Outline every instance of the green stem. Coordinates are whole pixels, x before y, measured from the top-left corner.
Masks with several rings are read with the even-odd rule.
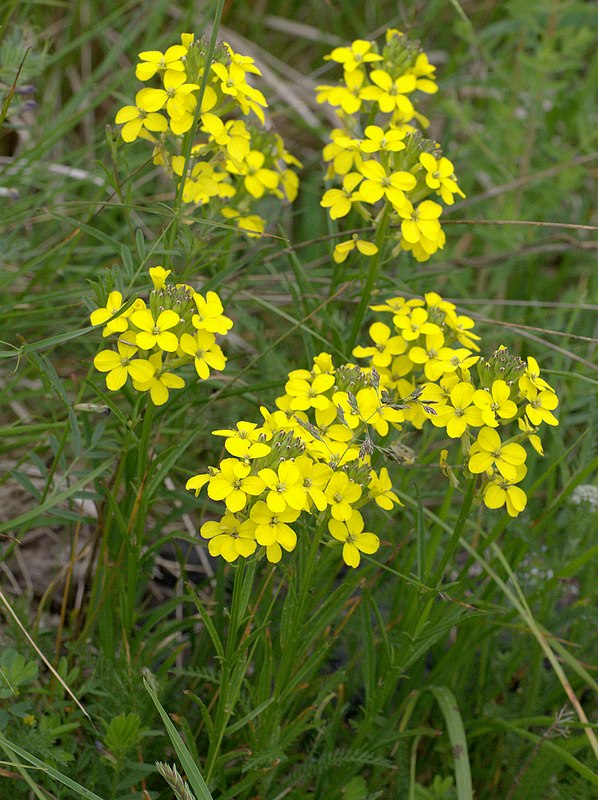
[[[191,127],[185,135],[183,142],[182,154],[184,158],[184,164],[173,208],[173,219],[169,231],[167,249],[172,250],[177,236],[182,200],[186,178],[191,158],[193,140],[201,112],[201,108],[205,91],[209,81],[211,67],[224,6],[225,0],[216,0],[216,6],[210,39],[207,51],[204,72],[200,86],[193,121]]]
[[[469,514],[472,504],[475,492],[476,478],[471,478],[468,482],[462,507],[450,540],[434,573],[431,580],[431,585],[437,585],[442,578],[446,567],[453,556],[459,544],[460,537],[462,536]]]
[[[365,283],[363,287],[360,302],[354,317],[347,348],[349,354],[353,349],[369,304],[370,302],[371,294],[377,279],[381,262],[384,242],[390,221],[390,203],[387,202],[377,231],[375,243],[378,250],[369,261],[369,267]]]
[[[128,637],[133,630],[135,622],[135,611],[137,604],[140,567],[147,511],[147,502],[144,496],[144,489],[147,478],[150,444],[155,416],[155,406],[148,398],[143,421],[142,430],[137,447],[137,478],[136,482],[137,492],[131,511],[128,527],[128,540],[122,543],[126,549],[126,582],[121,582],[120,588],[122,601],[123,617],[121,621],[123,636]]]
[[[246,671],[251,660],[251,654],[244,645],[244,635],[238,636],[239,631],[243,631],[247,623],[246,613],[251,590],[253,586],[256,568],[256,560],[247,566],[245,559],[241,559],[235,570],[235,574],[230,612],[230,620],[224,657],[221,664],[220,689],[214,724],[215,736],[211,739],[209,750],[204,769],[206,783],[209,784],[221,753],[222,742],[231,717],[234,713]]]

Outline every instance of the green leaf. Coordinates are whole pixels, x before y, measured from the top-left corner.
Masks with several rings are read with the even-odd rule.
[[[18,652],[9,648],[3,652],[0,658],[0,698],[7,698],[19,696],[19,687],[26,685],[36,680],[38,673],[38,667],[36,662],[27,662],[25,658]]]
[[[198,800],[214,800],[200,772],[199,768],[194,761],[190,753],[162,705],[161,704],[156,694],[144,678],[143,683],[162,719],[169,737],[176,752],[190,785]]]
[[[22,759],[48,775],[55,780],[72,790],[77,798],[83,798],[86,800],[103,800],[100,796],[91,791],[54,768],[45,763],[0,734],[0,744],[8,751]]]
[[[428,689],[434,696],[438,703],[445,720],[452,749],[454,764],[457,793],[458,800],[473,800],[473,792],[467,744],[462,718],[455,698],[452,692],[446,687],[432,686]]]
[[[123,713],[113,718],[108,726],[104,741],[105,746],[111,751],[118,761],[122,760],[139,742],[141,734],[141,721],[138,713]]]

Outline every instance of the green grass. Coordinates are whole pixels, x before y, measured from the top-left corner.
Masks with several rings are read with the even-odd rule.
[[[591,738],[596,725],[596,493],[598,459],[596,173],[598,153],[594,43],[598,9],[580,0],[501,3],[396,3],[242,2],[224,4],[221,36],[264,67],[263,90],[270,102],[268,121],[303,164],[300,195],[292,207],[268,209],[271,237],[248,241],[212,224],[174,227],[171,185],[158,175],[143,144],[116,147],[115,112],[134,95],[136,53],[170,45],[184,31],[207,32],[217,4],[125,3],[7,2],[0,12],[0,91],[6,120],[0,131],[1,242],[0,301],[0,508],[1,603],[0,660],[0,798],[135,797],[169,798],[174,795],[154,763],[175,764],[198,798],[279,800],[401,798],[542,800],[595,797],[598,775]],[[374,289],[377,298],[437,291],[473,317],[488,353],[503,343],[519,356],[535,355],[560,398],[559,424],[544,437],[545,456],[528,459],[529,507],[516,520],[479,506],[459,520],[462,497],[438,480],[432,433],[405,432],[400,442],[416,451],[415,465],[388,465],[405,508],[367,517],[386,545],[358,570],[339,571],[338,550],[324,546],[316,566],[306,538],[275,568],[261,560],[232,568],[211,557],[196,531],[218,505],[184,490],[186,480],[221,458],[221,442],[210,431],[259,417],[259,405],[273,406],[290,370],[307,367],[322,349],[349,361],[352,331],[363,342],[369,323],[366,268],[357,258],[334,270],[330,256],[339,231],[319,205],[324,186],[321,151],[331,122],[314,100],[313,86],[336,77],[331,64],[321,59],[335,45],[380,35],[391,25],[420,40],[438,67],[440,93],[425,100],[433,136],[444,143],[467,197],[446,210],[447,247],[421,266],[404,254],[383,264]],[[150,419],[131,393],[109,393],[91,365],[101,340],[87,321],[107,285],[143,291],[147,266],[171,263],[178,279],[219,291],[235,325],[223,377],[177,394]],[[39,667],[36,678],[6,672],[14,651]]]

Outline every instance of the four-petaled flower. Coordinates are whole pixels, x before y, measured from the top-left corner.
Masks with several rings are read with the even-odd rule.
[[[282,547],[288,552],[293,550],[296,545],[297,539],[296,533],[288,524],[297,520],[301,512],[288,506],[284,511],[277,512],[272,511],[264,501],[257,501],[250,511],[250,519],[255,525],[255,536],[258,543],[266,547],[266,554],[269,561],[276,564],[282,557]]]
[[[150,380],[154,372],[154,367],[148,359],[133,358],[139,349],[133,345],[119,339],[117,343],[118,352],[107,350],[102,351],[95,356],[93,364],[99,372],[107,372],[106,381],[107,388],[112,391],[116,391],[124,385],[129,375],[135,380]]]
[[[355,568],[360,565],[361,553],[372,554],[378,550],[380,545],[379,537],[372,533],[363,531],[364,523],[362,515],[357,511],[353,511],[352,515],[344,521],[333,519],[328,522],[328,529],[332,536],[339,541],[343,542],[343,560],[349,566]]]
[[[370,78],[374,85],[362,90],[362,99],[373,100],[377,102],[381,112],[386,113],[397,111],[412,118],[414,110],[413,105],[406,95],[416,90],[416,79],[414,75],[406,74],[394,80],[385,70],[373,70],[370,74]]]
[[[145,51],[138,54],[141,62],[137,64],[135,73],[138,80],[145,81],[150,79],[159,72],[166,70],[172,70],[182,72],[186,71],[183,60],[187,53],[187,48],[182,45],[175,45],[170,47],[163,53],[159,51]]]
[[[478,434],[477,440],[472,446],[468,465],[470,472],[477,474],[484,473],[496,467],[499,473],[508,481],[516,481],[519,467],[524,464],[526,457],[526,451],[522,446],[516,443],[503,444],[495,428],[483,427]]]
[[[387,367],[395,356],[404,353],[407,348],[407,344],[402,336],[391,336],[392,331],[388,326],[383,323],[377,322],[371,325],[369,329],[369,335],[375,345],[369,347],[357,346],[353,351],[353,355],[359,358],[371,357],[372,364],[377,368]]]
[[[165,132],[168,128],[168,123],[165,117],[157,113],[164,103],[154,98],[150,93],[156,90],[145,88],[136,93],[135,100],[135,105],[126,105],[118,111],[115,120],[116,124],[122,124],[121,135],[125,142],[133,142],[141,135],[144,128],[148,131],[155,132]]]
[[[234,562],[240,555],[246,558],[255,552],[257,545],[255,537],[255,525],[250,519],[240,521],[234,514],[227,512],[220,521],[208,521],[201,526],[200,533],[203,538],[209,539],[208,550],[212,556],[220,555],[229,563]]]
[[[499,379],[494,381],[490,390],[481,389],[476,391],[473,396],[473,404],[482,411],[483,424],[492,427],[498,427],[499,423],[497,417],[501,419],[509,419],[513,417],[517,414],[517,406],[515,402],[510,399],[510,388],[504,380]]]
[[[222,371],[225,367],[226,359],[220,347],[216,342],[215,335],[204,330],[197,330],[193,336],[187,333],[182,334],[180,341],[180,347],[182,351],[193,357],[196,371],[199,377],[203,380],[207,380],[210,375],[210,370]]]
[[[335,472],[328,483],[325,492],[325,496],[330,507],[333,518],[340,521],[345,521],[355,512],[351,505],[360,499],[362,492],[362,488],[361,484],[353,482],[345,472]]]
[[[185,384],[184,379],[180,376],[167,371],[163,366],[163,356],[162,351],[149,356],[149,361],[154,369],[154,373],[148,379],[142,380],[133,379],[134,388],[138,391],[149,391],[152,402],[157,406],[163,405],[169,399],[169,389],[179,389],[184,388]]]
[[[171,310],[163,310],[155,320],[150,310],[138,310],[131,315],[131,321],[140,331],[136,336],[136,345],[145,350],[151,350],[155,345],[167,352],[175,352],[179,346],[177,336],[169,330],[176,326],[180,320],[179,314]]]
[[[264,481],[257,475],[250,475],[251,466],[235,458],[228,458],[221,461],[219,470],[209,477],[208,488],[208,496],[214,500],[223,500],[228,510],[234,513],[242,510],[246,504],[248,495],[256,496],[260,494],[265,487]],[[189,488],[199,488],[194,485]]]
[[[292,460],[284,460],[279,464],[277,472],[271,468],[264,468],[259,470],[258,474],[264,483],[268,492],[266,496],[266,503],[269,509],[274,512],[282,512],[288,507],[298,511],[304,508],[306,501],[306,491],[303,485],[301,473]]]
[[[348,47],[337,47],[328,55],[323,58],[326,60],[332,60],[342,65],[346,73],[350,73],[358,69],[365,63],[383,60],[382,56],[374,51],[372,51],[373,43],[367,40],[357,39]]]
[[[344,217],[350,212],[352,205],[358,198],[354,191],[357,186],[362,180],[363,176],[358,173],[352,172],[344,176],[342,189],[330,189],[324,194],[320,203],[322,207],[331,209],[329,211],[331,219],[336,219]]]

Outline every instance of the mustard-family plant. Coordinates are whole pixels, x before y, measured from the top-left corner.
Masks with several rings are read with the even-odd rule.
[[[349,46],[335,48],[326,58],[343,68],[341,83],[317,86],[317,101],[332,106],[338,117],[339,127],[333,129],[323,153],[327,166],[326,179],[341,186],[326,191],[321,202],[333,220],[344,219],[352,212],[374,229],[374,242],[356,235],[336,245],[333,255],[335,262],[342,263],[354,247],[363,255],[371,257],[378,253],[382,244],[395,243],[393,252],[410,251],[418,262],[424,262],[445,245],[446,237],[440,222],[442,207],[438,200],[452,206],[455,196],[465,197],[457,182],[452,162],[445,156],[439,144],[423,135],[430,122],[417,108],[419,97],[437,93],[436,70],[418,44],[396,29],[389,29],[382,48],[374,41],[358,39]]]
[[[331,355],[322,351],[310,368],[290,371],[283,395],[277,399],[275,412],[261,407],[262,423],[239,421],[233,429],[213,431],[223,438],[227,455],[217,467],[188,479],[187,488],[198,493],[206,485],[209,498],[225,503],[226,511],[221,520],[204,522],[200,535],[209,540],[209,552],[231,562],[261,551],[271,563],[280,561],[283,550],[292,551],[298,542],[294,525],[303,514],[325,520],[331,536],[343,544],[342,556],[347,566],[358,567],[362,553],[373,555],[381,545],[378,535],[364,530],[363,507],[372,502],[389,512],[402,504],[393,489],[388,467],[393,451],[383,444],[409,426],[419,430],[430,423],[460,445],[449,476],[458,487],[457,471],[468,478],[476,495],[489,509],[503,508],[514,518],[525,508],[527,497],[520,485],[526,474],[526,441],[542,456],[539,426],[559,424],[553,413],[559,402],[555,392],[541,376],[537,362],[532,356],[525,362],[502,347],[487,358],[480,356],[472,318],[457,313],[456,306],[430,291],[423,300],[393,297],[371,309],[392,316],[392,327],[378,320],[369,327],[370,345],[355,347],[353,356],[369,361],[365,368],[350,363],[336,368]],[[441,459],[446,472],[448,451],[442,450]],[[322,531],[317,523],[300,528]]]
[[[260,211],[262,198],[270,197],[293,202],[297,195],[298,179],[295,169],[301,166],[300,162],[286,150],[280,136],[265,126],[265,111],[268,106],[265,95],[251,83],[262,74],[251,57],[236,53],[226,42],[218,44],[209,64],[207,59],[208,39],[196,39],[193,33],[183,33],[180,44],[173,44],[164,52],[153,50],[140,52],[134,76],[144,84],[136,93],[134,103],[121,108],[114,117],[125,143],[135,143],[139,138],[152,145],[153,163],[162,167],[177,188],[180,197],[189,209],[188,220],[192,222],[194,213],[199,208],[203,219],[215,220],[226,226],[233,225],[250,237],[257,237],[265,230],[266,222]]]
[[[469,312],[471,251],[462,237],[454,275],[448,214],[460,214],[460,173],[472,204],[479,173],[460,128],[473,124],[465,107],[452,128],[450,150],[427,136],[438,98],[437,58],[399,30],[334,47],[321,66],[311,108],[301,120],[301,152],[312,169],[303,191],[299,161],[288,151],[276,128],[279,115],[269,108],[258,48],[251,58],[216,40],[224,0],[218,0],[211,39],[183,32],[135,48],[134,68],[111,81],[122,105],[108,111],[113,172],[105,175],[86,219],[47,256],[57,278],[44,300],[57,316],[71,263],[94,273],[120,250],[123,268],[107,267],[84,319],[76,284],[77,329],[24,345],[17,354],[43,376],[43,397],[59,397],[45,449],[37,443],[38,419],[2,426],[2,441],[24,428],[18,459],[31,450],[35,471],[11,463],[0,487],[16,477],[39,498],[37,511],[19,510],[13,529],[0,520],[3,552],[16,551],[33,520],[57,522],[51,536],[70,532],[68,558],[60,551],[60,577],[46,589],[29,635],[24,592],[0,599],[11,625],[5,641],[28,634],[27,659],[16,646],[0,659],[2,778],[16,795],[62,796],[62,789],[111,800],[124,796],[280,800],[364,800],[377,797],[524,797],[527,763],[557,761],[564,773],[549,789],[598,780],[585,756],[588,743],[598,752],[583,690],[596,687],[589,670],[568,645],[569,632],[589,614],[588,592],[577,579],[593,551],[576,552],[577,541],[591,534],[589,466],[569,469],[568,456],[587,435],[570,411],[569,387],[556,384],[560,355],[549,362]],[[6,277],[20,301],[10,304],[10,320],[31,326],[38,287],[15,272]],[[299,196],[296,230],[308,228],[307,241],[294,241],[283,225],[269,238],[279,209]],[[579,521],[557,567],[546,532],[556,519],[561,531]],[[106,40],[125,64],[137,31],[116,46],[117,7],[107,13]],[[70,358],[51,362],[42,350],[88,344],[78,375]],[[190,25],[198,4],[164,13],[147,3],[148,18]],[[534,614],[556,596],[556,614],[571,617],[561,626]],[[536,178],[520,163],[523,178],[504,167],[508,187]],[[6,563],[11,592],[21,564]],[[93,262],[80,241],[95,233]],[[474,53],[482,62],[490,51],[481,39]],[[57,630],[53,657],[47,647],[51,625]],[[310,117],[329,121],[306,133]],[[46,682],[34,661],[45,654]],[[564,698],[573,707],[550,716]],[[566,746],[547,739],[573,734]],[[57,219],[74,221],[48,203]],[[485,763],[496,750],[491,778]],[[40,380],[26,388],[38,397]],[[15,402],[6,413],[24,414]]]
[[[171,285],[166,282],[171,271],[159,265],[148,270],[154,286],[147,303],[142,297],[129,298],[124,304],[122,293],[116,289],[109,293],[104,307],[98,308],[91,313],[90,320],[93,325],[104,325],[102,336],[115,338],[115,348],[101,350],[94,358],[95,369],[106,374],[106,386],[111,391],[119,391],[131,377],[133,389],[137,392],[147,392],[153,405],[160,406],[167,402],[170,390],[185,388],[185,381],[178,371],[191,364],[200,380],[207,380],[212,372],[223,371],[226,359],[216,337],[226,335],[233,325],[232,320],[224,315],[222,303],[216,291],[207,291],[205,296],[186,284]]]

